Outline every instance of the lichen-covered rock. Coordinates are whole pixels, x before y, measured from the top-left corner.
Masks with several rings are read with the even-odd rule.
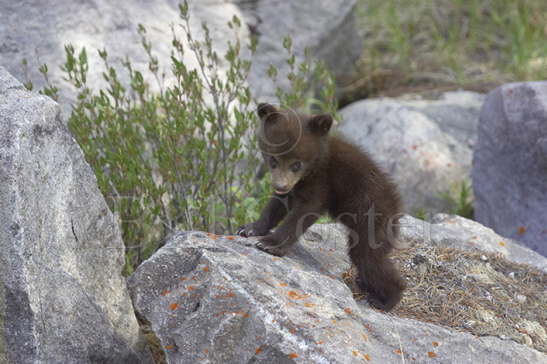
[[[391,174],[398,185],[402,195],[406,211],[413,213],[420,209],[429,212],[446,212],[452,207],[442,195],[459,187],[461,183],[468,180],[471,168],[472,149],[476,139],[476,131],[480,109],[484,96],[476,93],[459,91],[445,93],[439,100],[369,99],[353,103],[341,110],[342,122],[339,128],[341,134],[370,153]]]
[[[525,264],[547,273],[547,259],[541,255],[529,249],[522,246],[511,239],[503,237],[497,234],[491,229],[471,220],[456,215],[436,214],[432,219],[431,223],[411,217],[407,215],[400,220],[401,228],[401,234],[405,243],[410,245],[414,242],[425,241],[428,245],[432,245],[470,251],[481,251],[489,253],[500,254],[507,260],[520,264]]]
[[[475,218],[483,224],[492,228],[500,234],[517,240],[547,257],[547,82],[528,82],[503,85],[489,93],[481,111],[478,138],[473,157],[473,186],[475,197]]]
[[[124,261],[124,247],[117,224],[97,186],[95,177],[82,152],[59,117],[59,106],[49,98],[29,92],[0,66],[0,340],[0,363],[130,363],[149,362],[148,352],[140,341],[139,328],[121,271]]]
[[[271,256],[255,248],[253,239],[193,232],[176,234],[155,254],[141,265],[128,281],[136,311],[148,321],[160,340],[169,363],[352,363],[369,361],[382,363],[405,362],[458,363],[504,363],[545,362],[547,357],[542,353],[511,341],[504,341],[495,337],[478,337],[439,326],[376,311],[361,301],[356,301],[341,276],[350,266],[346,254],[346,241],[343,230],[336,225],[314,225],[300,240],[289,254],[282,258]],[[402,243],[410,243],[403,234]]]

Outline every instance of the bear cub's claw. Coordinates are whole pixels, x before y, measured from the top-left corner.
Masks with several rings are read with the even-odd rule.
[[[263,236],[267,234],[268,233],[267,229],[261,228],[258,224],[254,223],[250,223],[241,226],[238,228],[236,234],[244,237]]]
[[[281,257],[285,255],[288,249],[279,242],[275,240],[270,236],[265,236],[260,239],[256,245],[257,248],[272,255]]]

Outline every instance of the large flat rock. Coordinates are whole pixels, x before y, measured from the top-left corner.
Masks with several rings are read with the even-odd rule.
[[[180,233],[174,236],[154,255],[140,266],[128,281],[137,312],[148,320],[161,342],[169,363],[341,363],[372,362],[384,363],[401,362],[434,363],[541,363],[547,360],[544,354],[512,341],[504,341],[495,337],[478,337],[439,326],[376,311],[364,303],[355,301],[350,290],[340,277],[350,267],[345,252],[345,237],[342,229],[333,225],[315,225],[304,236],[289,254],[281,259],[254,249],[254,240],[228,236],[219,236],[198,232]]]

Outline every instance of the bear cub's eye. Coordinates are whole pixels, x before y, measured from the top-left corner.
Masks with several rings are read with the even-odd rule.
[[[274,157],[270,157],[269,160],[270,167],[273,169],[277,167],[278,164],[275,158]]]
[[[293,173],[294,172],[298,172],[302,167],[302,163],[301,161],[297,161],[293,163],[292,163],[290,167]]]

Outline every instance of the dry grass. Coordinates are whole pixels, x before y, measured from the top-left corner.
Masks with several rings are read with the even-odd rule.
[[[447,248],[417,246],[401,252],[394,258],[400,265],[402,273],[406,278],[408,286],[403,299],[393,312],[397,316],[410,318],[443,326],[460,331],[465,331],[477,336],[495,336],[505,339],[510,339],[547,353],[547,338],[545,334],[547,319],[547,275],[530,267],[510,262],[498,255],[466,252]],[[347,282],[351,278],[350,274],[344,277]],[[363,298],[356,293],[356,299]]]

